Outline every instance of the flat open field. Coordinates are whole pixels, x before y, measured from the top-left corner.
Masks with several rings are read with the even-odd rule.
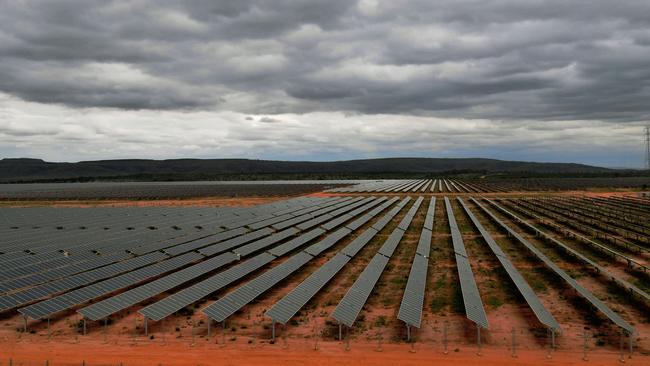
[[[475,364],[585,364],[614,364],[622,356],[627,364],[650,364],[650,200],[625,189],[566,193],[510,191],[505,187],[486,187],[468,180],[415,180],[411,181],[367,181],[351,187],[331,187],[328,191],[296,197],[213,198],[140,202],[135,200],[65,201],[46,208],[48,202],[36,201],[29,207],[0,207],[0,364],[28,365],[117,364],[133,365],[266,364]]]

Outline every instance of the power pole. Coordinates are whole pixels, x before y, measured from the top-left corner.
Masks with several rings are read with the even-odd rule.
[[[645,139],[645,149],[646,147],[645,156],[645,167],[650,173],[650,126],[646,126],[645,129],[645,135],[644,133]]]

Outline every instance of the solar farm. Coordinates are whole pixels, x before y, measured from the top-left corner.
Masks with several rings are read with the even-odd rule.
[[[623,182],[616,192],[582,191],[585,183],[579,179],[557,183],[535,180],[484,183],[477,180],[427,179],[312,183],[281,193],[265,203],[246,206],[0,207],[0,347],[21,349],[40,344],[65,346],[65,352],[133,352],[134,346],[153,354],[185,355],[177,364],[199,364],[196,357],[208,351],[235,358],[243,352],[265,358],[296,352],[311,357],[327,357],[375,360],[394,357],[397,364],[448,358],[476,362],[489,357],[557,363],[596,359],[637,364],[650,364],[650,199],[622,187],[640,182]],[[27,198],[25,190],[8,187],[15,197]],[[176,364],[151,358],[141,364]],[[33,188],[36,198],[48,197],[46,191]],[[594,187],[605,187],[607,182],[591,182]],[[79,353],[65,360],[81,360]]]

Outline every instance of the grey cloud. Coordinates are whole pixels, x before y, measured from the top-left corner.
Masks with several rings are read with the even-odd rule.
[[[646,1],[575,0],[571,1],[512,0],[472,1],[378,1],[375,7],[371,1],[251,1],[149,1],[117,2],[69,0],[53,2],[3,2],[0,17],[0,91],[30,101],[61,104],[76,108],[99,107],[163,110],[226,110],[255,114],[298,113],[328,111],[374,114],[383,113],[450,117],[507,119],[636,121],[650,119],[650,67],[650,4]],[[93,68],[103,64],[116,66],[108,71]]]

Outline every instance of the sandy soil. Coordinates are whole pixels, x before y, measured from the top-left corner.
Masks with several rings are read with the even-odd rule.
[[[410,365],[441,364],[498,366],[507,365],[586,365],[581,352],[570,353],[561,351],[555,352],[548,359],[546,351],[518,351],[515,358],[503,349],[484,347],[481,356],[476,355],[476,349],[465,348],[445,354],[439,345],[416,344],[412,350],[408,345],[382,344],[382,351],[378,353],[376,344],[350,344],[350,350],[346,352],[344,343],[334,342],[322,342],[318,344],[318,351],[314,349],[314,343],[290,341],[285,345],[281,342],[274,344],[257,342],[252,344],[242,341],[228,341],[226,345],[217,344],[211,339],[197,339],[193,347],[191,342],[169,342],[139,340],[135,343],[128,340],[111,340],[105,345],[102,340],[81,338],[78,343],[53,341],[47,342],[43,339],[25,339],[18,342],[0,343],[3,349],[1,359],[6,363],[10,357],[15,360],[14,365],[43,365],[47,359],[50,365],[81,365],[82,361],[87,365],[107,364],[142,365],[315,365]],[[588,365],[613,365],[618,363],[619,354],[613,352],[587,352]],[[648,357],[636,356],[624,359],[627,365],[647,365]]]

